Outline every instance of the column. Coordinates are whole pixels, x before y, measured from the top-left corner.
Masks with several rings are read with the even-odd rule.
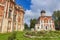
[[[14,31],[14,24],[13,20],[14,12],[14,7],[13,5],[12,14],[12,20],[11,31]]]
[[[7,19],[5,18],[7,7],[8,2],[6,1],[4,8],[4,13],[2,21],[2,33],[5,32],[7,32]]]
[[[18,31],[18,22],[17,17],[18,19],[18,13],[16,16],[16,31]]]

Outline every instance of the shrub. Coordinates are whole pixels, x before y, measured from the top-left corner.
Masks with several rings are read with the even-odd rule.
[[[13,32],[11,36],[8,37],[8,40],[15,40],[16,38],[16,32]]]
[[[27,32],[26,35],[37,36],[45,35],[47,32],[45,31],[40,31],[38,32]]]

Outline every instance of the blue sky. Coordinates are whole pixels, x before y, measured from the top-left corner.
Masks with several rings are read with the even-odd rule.
[[[28,24],[29,26],[31,17],[33,19],[34,18],[38,18],[40,16],[40,12],[41,10],[45,10],[46,12],[47,17],[48,16],[52,16],[53,12],[53,11],[58,10],[60,10],[60,0],[16,0],[16,3],[19,5],[23,6],[24,10],[25,9],[24,22]]]
[[[16,0],[16,2],[19,6],[20,5],[24,7],[24,9],[26,9],[30,10],[31,0]]]

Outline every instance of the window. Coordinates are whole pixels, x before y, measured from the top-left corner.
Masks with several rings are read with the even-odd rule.
[[[4,11],[4,7],[2,6],[0,6],[0,15],[2,16],[4,12],[2,11]]]
[[[41,25],[41,29],[43,29],[43,25]]]
[[[13,18],[14,22],[16,22],[16,16],[15,14]]]
[[[46,29],[47,31],[47,27],[46,25]]]
[[[44,20],[44,23],[48,23],[48,20]]]
[[[51,29],[51,24],[50,27]]]
[[[51,23],[50,26],[50,31],[52,27],[51,28]]]
[[[11,22],[8,21],[8,28],[6,29],[10,30],[11,28]]]
[[[38,28],[39,30],[39,27]]]
[[[54,29],[54,24],[53,27]]]
[[[9,10],[8,18],[12,18],[11,17],[12,10]]]
[[[51,20],[48,22],[51,23],[53,21]]]
[[[13,6],[13,5],[10,1],[10,8],[14,7]]]

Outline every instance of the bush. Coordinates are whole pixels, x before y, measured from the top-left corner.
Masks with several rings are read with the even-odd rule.
[[[47,32],[45,31],[40,31],[38,32],[27,32],[26,35],[37,36],[45,35]]]
[[[16,38],[16,32],[13,32],[11,36],[8,37],[8,40],[15,40]]]
[[[48,32],[45,31],[41,31],[36,33],[40,34],[44,34]]]

